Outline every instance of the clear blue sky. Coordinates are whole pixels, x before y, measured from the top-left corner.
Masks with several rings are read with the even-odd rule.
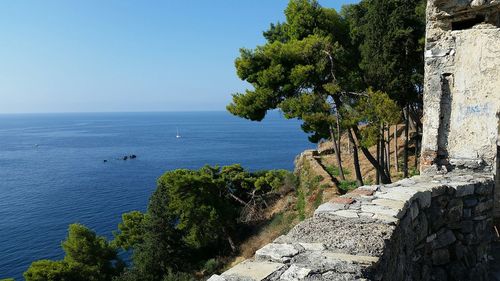
[[[288,0],[165,0],[161,1],[123,0],[43,0],[21,0],[17,1],[0,1],[0,113],[45,112],[163,111],[223,110],[230,99],[230,94],[243,90],[247,86],[235,75],[234,62],[240,47],[252,48],[263,43],[262,33],[271,22],[284,21],[283,11],[287,4]],[[343,5],[357,0],[319,0],[323,6],[339,9]]]

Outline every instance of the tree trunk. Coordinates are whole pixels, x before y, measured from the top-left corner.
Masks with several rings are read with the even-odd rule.
[[[390,125],[387,125],[386,129],[387,129],[386,133],[387,133],[386,137],[387,137],[385,145],[386,149],[386,161],[388,173],[390,174],[391,166],[391,161],[390,152],[391,154],[390,139],[391,135],[390,134]]]
[[[398,152],[398,139],[397,132],[398,128],[396,123],[394,129],[394,144],[395,150],[394,155],[395,169],[396,173],[399,173]]]
[[[230,245],[232,252],[236,252],[237,248],[233,240],[229,234],[228,233],[225,227],[222,228],[224,234],[225,234],[227,240],[229,245]]]
[[[360,168],[358,151],[358,147],[354,139],[351,129],[348,129],[347,132],[349,138],[349,142],[352,146],[352,150],[354,167],[356,176],[357,186],[362,186],[364,185]]]
[[[368,149],[360,145],[360,148],[363,153],[367,159],[377,171],[381,174],[381,179],[382,183],[387,184],[391,183],[390,177],[387,176],[383,168],[380,164],[373,156]],[[360,134],[359,129],[357,126],[353,126],[352,128],[355,135],[358,140],[362,139],[361,138]]]
[[[386,175],[390,176],[390,172],[387,164],[388,160],[386,147],[385,134],[385,127],[386,126],[382,125],[381,135],[380,140],[381,152],[382,166],[384,167]]]
[[[410,123],[409,116],[408,108],[409,110],[409,105],[406,106],[405,119],[405,137],[404,150],[403,171],[403,175],[406,179],[408,176],[408,164],[409,136],[409,127]]]
[[[345,177],[343,169],[340,151],[340,147],[336,144],[338,144],[334,134],[333,131],[333,129],[330,125],[330,133],[333,144],[334,150],[336,157],[337,164],[339,171],[339,175],[341,180],[345,181]]]
[[[420,140],[419,133],[419,127],[418,122],[414,122],[416,123],[416,129],[415,146],[415,154],[414,165],[416,170],[418,170],[419,151],[419,138]]]
[[[381,163],[380,150],[380,141],[378,137],[377,139],[376,150],[377,152],[376,159],[378,163],[380,163],[381,167],[383,164]],[[377,185],[380,184],[381,178],[381,172],[378,168],[376,171],[376,183]]]

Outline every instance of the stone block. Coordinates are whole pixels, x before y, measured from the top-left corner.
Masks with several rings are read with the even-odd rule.
[[[404,211],[403,210],[393,209],[383,206],[366,204],[361,206],[361,211],[364,212],[372,213],[377,214],[394,217],[396,218],[400,218],[404,215]]]
[[[476,185],[476,194],[483,195],[491,195],[493,191],[493,185],[491,184],[484,183],[480,183]]]
[[[348,193],[350,195],[355,195],[368,196],[372,196],[375,192],[374,190],[361,188],[358,188]]]
[[[245,280],[260,281],[264,280],[271,275],[276,272],[283,268],[285,265],[281,263],[252,261],[247,260],[233,267],[221,275],[225,279],[229,279],[234,277],[238,280]]]
[[[464,207],[463,212],[463,217],[466,218],[470,218],[472,215],[472,210],[468,208],[466,210]]]
[[[466,183],[456,183],[451,185],[456,189],[455,197],[462,197],[474,194],[475,190],[474,184]]]
[[[342,204],[336,204],[329,202],[322,204],[315,210],[314,215],[317,215],[327,213],[332,213],[336,211],[345,209],[346,207],[346,205]]]
[[[373,264],[378,262],[380,258],[371,256],[354,255],[346,254],[342,253],[326,252],[322,254],[328,259],[342,261],[346,261],[351,263],[360,264]]]
[[[491,198],[490,200],[483,202],[478,203],[477,206],[474,207],[473,211],[474,215],[478,215],[484,212],[492,209],[494,204],[494,202]]]
[[[430,207],[432,198],[432,194],[431,192],[427,190],[428,191],[422,191],[416,194],[415,197],[418,201],[420,205],[421,208],[426,208]]]
[[[465,207],[472,207],[477,205],[478,201],[476,198],[467,198],[469,199],[465,199],[464,202]]]
[[[401,201],[405,202],[411,199],[413,195],[408,193],[392,191],[391,189],[391,191],[384,193],[376,193],[376,197],[384,199],[388,199],[397,201]]]
[[[415,202],[413,202],[410,207],[410,213],[412,220],[415,220],[419,214],[419,208],[417,203]]]
[[[447,264],[450,260],[450,254],[448,249],[437,249],[432,252],[432,261],[433,265],[443,265]]]
[[[270,243],[255,252],[255,258],[258,260],[266,261],[281,262],[285,262],[290,260],[294,256],[300,252],[293,245],[289,244],[282,244]]]
[[[336,197],[331,200],[332,203],[337,204],[347,205],[352,204],[355,200],[351,198],[347,197]]]
[[[311,271],[311,269],[300,267],[294,264],[293,264],[281,275],[279,280],[290,281],[296,281],[301,280],[308,276]]]
[[[321,251],[326,249],[325,245],[321,243],[299,243],[299,245],[303,247],[305,251]]]
[[[217,275],[213,275],[206,281],[226,281],[226,279],[221,276]]]
[[[469,220],[466,220],[461,222],[461,226],[460,231],[463,233],[469,233],[473,231],[474,224],[473,221]]]
[[[375,199],[370,203],[377,205],[386,207],[397,210],[403,209],[405,206],[405,202],[401,201],[392,200],[388,199]]]
[[[454,234],[451,230],[444,230],[442,233],[438,234],[436,239],[432,241],[432,247],[433,249],[437,249],[445,247],[455,242],[456,240],[456,238]]]
[[[352,210],[338,210],[340,211],[336,211],[332,214],[342,217],[349,218],[359,218],[358,213],[356,211]]]
[[[399,221],[399,219],[395,217],[391,216],[384,215],[380,214],[374,214],[373,217],[373,219],[379,220],[385,223],[390,224],[397,224]]]

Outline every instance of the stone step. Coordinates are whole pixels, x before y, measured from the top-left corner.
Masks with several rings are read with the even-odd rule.
[[[261,261],[255,261],[247,260],[240,263],[217,277],[223,279],[214,279],[210,281],[247,281],[261,281],[283,268],[285,265],[281,263]]]

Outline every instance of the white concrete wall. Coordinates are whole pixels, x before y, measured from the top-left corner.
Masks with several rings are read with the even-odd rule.
[[[452,35],[455,39],[453,81],[452,91],[450,130],[448,138],[448,155],[451,163],[463,160],[484,160],[490,166],[495,166],[497,133],[497,114],[500,110],[500,28],[476,28],[458,31],[453,31]]]

